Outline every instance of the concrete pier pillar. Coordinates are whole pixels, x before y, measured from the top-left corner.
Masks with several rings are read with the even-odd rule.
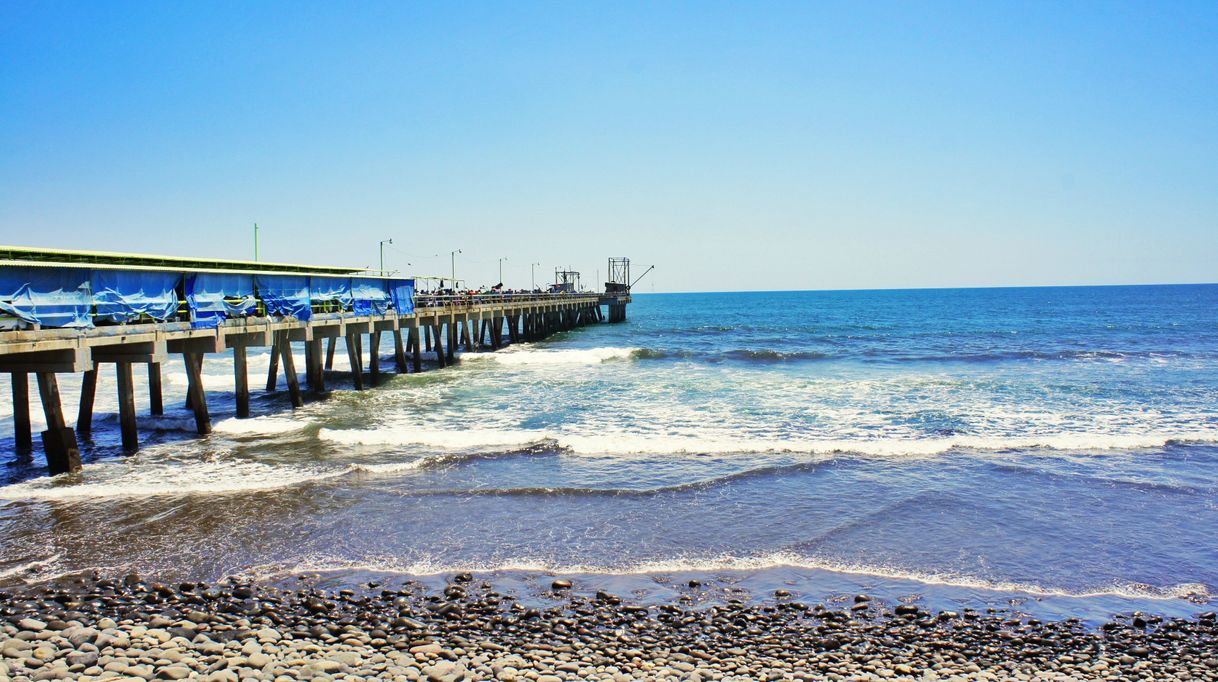
[[[305,385],[311,388],[315,386],[314,365],[314,346],[312,341],[306,341],[304,345],[305,357]]]
[[[337,339],[335,336],[328,339],[325,362],[324,369],[325,371],[329,371],[333,369],[333,363],[335,352]]]
[[[81,467],[79,450],[74,431],[65,425],[56,376],[53,372],[37,372],[37,378],[47,429],[41,433],[49,472],[54,475],[79,471]]]
[[[282,336],[279,341],[280,352],[286,380],[288,386],[290,399],[294,408],[303,407],[303,398],[300,389],[298,375],[295,366],[293,348],[286,332],[281,332]]]
[[[307,347],[312,351],[306,361],[311,363],[311,379],[309,383],[310,388],[314,394],[319,395],[325,393],[325,381],[323,365],[322,348],[323,341],[319,337],[308,342]],[[333,344],[334,338],[332,337],[328,340]]]
[[[87,371],[83,373],[80,399],[76,429],[78,435],[91,434],[92,421],[98,374],[97,369]]]
[[[116,363],[116,372],[121,436],[123,448],[128,453],[136,451],[139,447],[134,397],[133,376],[131,362],[120,361]]]
[[[395,368],[397,373],[402,374],[407,372],[407,362],[405,352],[405,346],[400,327],[393,331],[394,339],[394,348]]]
[[[196,429],[200,435],[205,435],[211,432],[210,416],[208,410],[205,391],[202,381],[202,353],[183,353],[184,362],[188,379],[188,394],[190,398],[190,405],[195,417]]]
[[[380,371],[380,355],[381,331],[372,331],[369,335],[369,365],[371,374],[374,380],[379,377]]]
[[[446,353],[446,362],[451,365],[455,363],[455,351],[457,344],[457,325],[455,316],[450,316],[448,323],[448,333]]]
[[[348,333],[346,337],[346,345],[349,362],[353,378],[354,386],[356,390],[364,390],[361,361],[362,361],[358,348],[358,334],[354,333]]]
[[[273,392],[277,390],[277,381],[279,370],[279,355],[280,333],[276,331],[271,345],[270,361],[268,371],[266,387],[266,392]]]
[[[422,371],[421,355],[420,332],[418,326],[410,328],[409,332],[412,348],[412,361],[414,372],[418,373]]]
[[[248,384],[247,361],[247,353],[245,345],[233,348],[234,360],[234,377],[236,412],[237,418],[248,418],[250,414],[250,397]]]
[[[444,350],[440,342],[441,336],[441,323],[436,321],[431,328],[432,333],[431,335],[434,340],[433,349],[436,354],[438,366],[443,369],[447,364]]]
[[[29,381],[28,374],[24,372],[11,372],[12,395],[14,411],[13,416],[14,423],[15,445],[18,452],[29,452],[33,447],[31,423],[29,412]]]
[[[159,416],[164,414],[162,382],[161,367],[159,362],[148,363],[149,399],[150,415]]]

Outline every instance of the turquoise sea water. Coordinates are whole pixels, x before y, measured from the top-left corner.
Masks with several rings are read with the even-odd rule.
[[[204,578],[246,573],[269,579],[320,571],[335,583],[478,570],[529,587],[550,573],[579,574],[587,585],[609,584],[647,598],[671,598],[689,576],[704,576],[726,594],[785,586],[814,599],[866,589],[891,598],[909,597],[1090,615],[1137,609],[1184,613],[1207,609],[1218,583],[1218,285],[1184,286],[637,295],[626,324],[589,327],[495,353],[467,353],[457,367],[391,378],[363,394],[344,389],[294,412],[280,394],[259,399],[256,420],[231,420],[231,368],[223,356],[206,361],[217,433],[203,440],[188,436],[192,421],[179,409],[160,419],[142,418],[146,446],[135,458],[120,456],[114,416],[101,416],[83,475],[47,479],[31,464],[12,463],[0,492],[0,569],[8,582],[35,581],[86,569]],[[184,395],[184,372],[165,376],[173,405]],[[98,410],[115,410],[105,379]],[[12,446],[5,401],[1,437]]]

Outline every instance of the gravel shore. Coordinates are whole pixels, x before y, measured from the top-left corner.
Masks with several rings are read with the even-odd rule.
[[[681,603],[647,607],[632,605],[611,594],[581,595],[562,579],[554,581],[549,609],[528,608],[469,575],[454,575],[442,592],[428,593],[417,584],[373,585],[362,591],[293,590],[236,583],[162,585],[131,576],[115,580],[83,578],[25,592],[0,593],[0,680],[275,680],[425,680],[432,682],[479,680],[558,682],[569,680],[964,680],[1218,680],[1218,625],[1208,612],[1190,621],[1134,615],[1091,629],[1076,621],[1042,622],[968,611],[930,613],[908,604],[885,606],[863,595],[833,607],[795,602],[781,590],[766,604],[727,603],[697,609]]]

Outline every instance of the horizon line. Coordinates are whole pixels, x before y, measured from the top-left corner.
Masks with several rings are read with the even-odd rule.
[[[632,291],[630,295],[697,294],[769,293],[805,293],[850,292],[919,291],[973,290],[1020,289],[1131,287],[1211,286],[1218,285],[1218,281],[1207,281],[1203,282],[1169,282],[1135,283],[1083,284],[1052,284],[1006,285],[940,286],[884,287],[806,289],[752,289],[730,290],[684,290],[637,292]]]

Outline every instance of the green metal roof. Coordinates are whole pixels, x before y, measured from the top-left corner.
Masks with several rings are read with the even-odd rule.
[[[346,275],[368,273],[364,268],[323,266],[195,258],[138,254],[0,246],[0,261],[13,261],[51,265],[100,265],[104,266],[186,270],[259,272],[263,273],[284,272],[307,274]]]

